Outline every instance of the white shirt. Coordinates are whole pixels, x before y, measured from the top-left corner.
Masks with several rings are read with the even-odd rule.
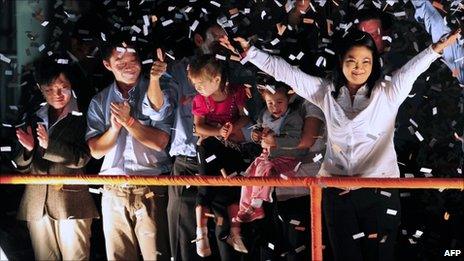
[[[393,141],[395,119],[399,106],[407,97],[417,77],[427,69],[433,61],[441,56],[430,47],[418,54],[399,70],[393,73],[391,80],[380,80],[376,83],[369,99],[362,95],[356,95],[354,104],[348,103],[349,95],[342,89],[336,101],[330,93],[336,89],[330,80],[308,75],[297,68],[290,65],[281,58],[267,54],[254,47],[250,47],[246,58],[260,69],[292,87],[296,93],[321,108],[325,116],[328,136],[326,154],[319,175],[324,176],[333,176],[386,177],[396,178],[400,176]]]

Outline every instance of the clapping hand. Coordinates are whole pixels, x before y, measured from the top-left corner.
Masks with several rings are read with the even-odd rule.
[[[29,152],[33,150],[35,144],[34,139],[32,132],[32,130],[30,126],[28,126],[26,132],[21,129],[20,128],[16,129],[16,135],[21,145]]]

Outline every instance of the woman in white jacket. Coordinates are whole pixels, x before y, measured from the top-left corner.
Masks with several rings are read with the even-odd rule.
[[[375,44],[369,34],[359,31],[352,31],[345,38],[337,51],[339,60],[332,79],[327,79],[311,76],[292,66],[279,57],[270,55],[254,47],[250,47],[247,41],[241,38],[235,38],[245,52],[240,55],[268,74],[292,87],[296,93],[321,108],[325,115],[327,127],[327,150],[319,175],[329,177],[355,177],[396,178],[400,177],[393,141],[395,119],[400,105],[407,97],[415,81],[440,55],[446,47],[454,43],[460,35],[459,29],[448,37],[432,45],[414,57],[405,65],[390,76],[380,79],[380,64]],[[336,188],[328,188],[323,190],[323,207],[331,243],[336,260],[393,260],[396,233],[400,218],[400,207],[398,190],[360,189],[343,190]],[[223,37],[220,42],[227,48],[234,50],[227,38]]]

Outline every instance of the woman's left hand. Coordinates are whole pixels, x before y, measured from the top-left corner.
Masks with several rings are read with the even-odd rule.
[[[460,36],[461,29],[457,29],[449,34],[449,36],[443,38],[439,41],[438,42],[433,44],[432,47],[434,51],[441,54],[445,48],[455,43]]]

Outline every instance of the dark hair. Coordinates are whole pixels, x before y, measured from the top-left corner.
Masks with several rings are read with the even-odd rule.
[[[52,84],[58,77],[62,74],[70,81],[72,86],[71,71],[70,66],[66,64],[58,64],[53,58],[49,57],[44,57],[34,62],[34,71],[33,75],[36,82],[39,86],[44,86]]]
[[[340,90],[347,82],[347,80],[343,73],[342,64],[343,59],[346,54],[351,48],[356,47],[362,46],[368,48],[372,53],[373,58],[372,63],[372,70],[367,80],[367,85],[368,91],[366,95],[368,97],[370,97],[373,88],[376,82],[380,77],[381,73],[380,58],[376,48],[375,42],[369,34],[365,32],[355,29],[350,32],[344,37],[338,37],[337,44],[336,42],[338,60],[335,64],[335,67],[333,71],[332,79],[335,86],[335,91],[332,92],[333,97],[336,98],[338,97]]]
[[[392,18],[389,14],[382,12],[381,12],[376,9],[363,9],[356,12],[355,12],[352,18],[353,21],[357,19],[360,22],[371,20],[380,20],[382,29],[387,31],[391,28],[392,24]]]
[[[264,84],[273,86],[275,93],[279,92],[285,94],[285,95],[288,99],[291,96],[289,92],[291,89],[289,86],[282,82],[276,81],[275,80],[266,83]],[[258,91],[261,95],[264,100],[266,94],[270,94],[273,95],[273,93],[267,89],[262,88],[258,88]]]
[[[113,52],[117,47],[130,48],[135,50],[138,55],[138,51],[137,45],[129,40],[127,40],[131,38],[125,35],[121,34],[116,34],[118,35],[109,36],[107,42],[104,42],[101,51],[102,60],[106,60],[107,61],[110,59]]]
[[[227,63],[220,60],[215,57],[215,55],[205,54],[206,55],[201,55],[197,57],[192,61],[190,63],[188,67],[188,78],[203,77],[214,77],[218,75],[221,77],[220,86],[220,90],[223,92],[230,92],[227,88],[228,74],[228,67]]]

